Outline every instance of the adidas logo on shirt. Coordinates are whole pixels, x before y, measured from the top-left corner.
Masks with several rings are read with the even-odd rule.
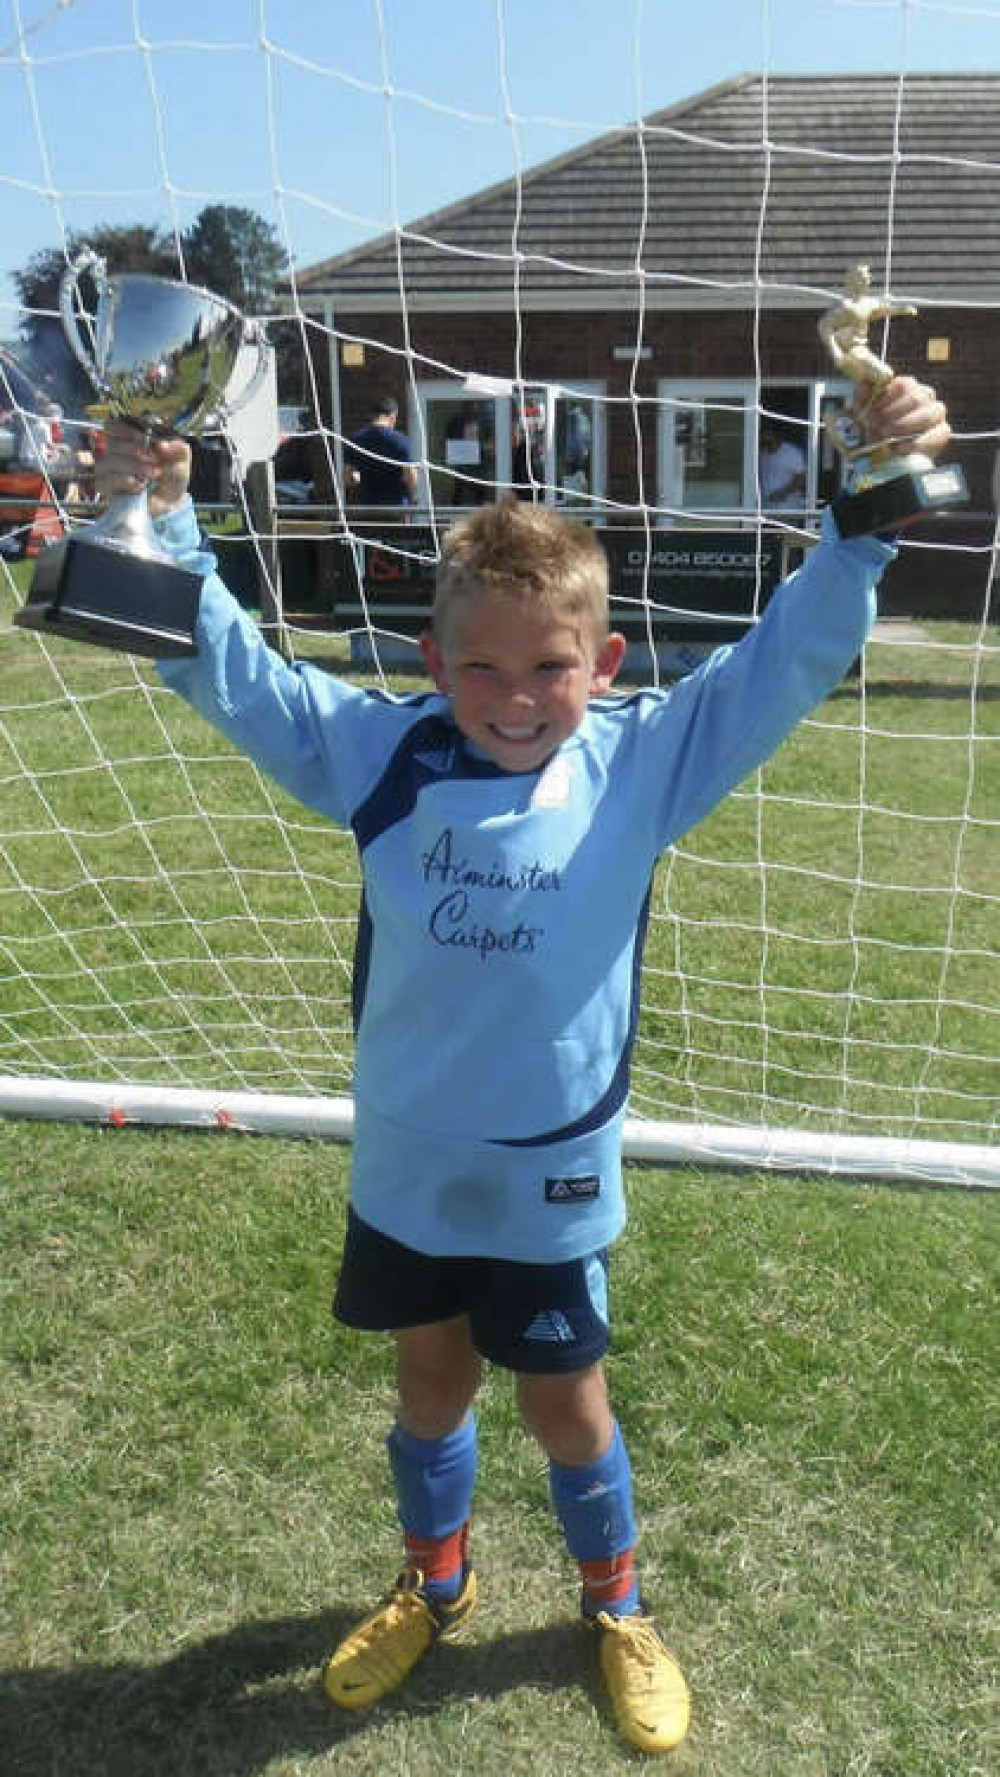
[[[451,770],[454,763],[455,753],[454,747],[447,745],[436,748],[428,748],[414,754],[415,762],[436,773],[443,774]]]

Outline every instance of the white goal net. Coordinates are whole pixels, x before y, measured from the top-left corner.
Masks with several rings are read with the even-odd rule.
[[[641,6],[620,24],[639,122],[579,117],[551,68],[551,106],[524,105],[512,17],[502,0],[483,6],[488,62],[418,91],[400,50],[401,12],[375,1],[345,45],[334,7],[229,3],[188,33],[171,21],[188,7],[2,1],[0,51],[8,273],[44,248],[64,251],[100,225],[148,224],[176,249],[172,276],[186,279],[185,240],[198,213],[216,202],[257,212],[288,259],[288,281],[261,306],[274,336],[292,340],[295,470],[252,498],[238,464],[200,504],[226,572],[293,654],[396,690],[418,683],[412,636],[442,533],[465,504],[513,486],[597,526],[610,538],[617,620],[628,622],[630,683],[664,681],[754,618],[775,575],[812,541],[832,472],[821,421],[838,392],[815,344],[815,314],[836,299],[851,219],[846,193],[876,181],[856,252],[923,320],[912,336],[893,323],[884,348],[919,340],[915,374],[971,394],[955,363],[967,338],[985,351],[1000,285],[941,273],[935,201],[961,191],[967,239],[994,235],[1000,140],[947,133],[962,95],[907,66],[904,5],[855,10],[883,47],[868,127],[834,140],[802,108],[790,134],[773,59],[783,7],[758,8],[755,70],[698,111],[661,97],[641,50],[675,7]],[[957,416],[952,457],[966,465],[973,497],[965,514],[904,541],[888,605],[862,663],[769,764],[664,859],[654,884],[629,1124],[633,1154],[831,1168],[995,1184],[1000,1097],[1000,680],[991,466],[998,439],[979,392]],[[44,489],[31,491],[10,453],[0,470],[0,1110],[349,1133],[351,969],[360,875],[352,842],[285,797],[163,687],[149,661],[15,627],[52,519],[87,524],[86,486],[42,465]],[[396,393],[421,472],[417,507],[379,535],[344,485],[344,445],[377,378]],[[756,445],[769,417],[800,454],[804,481],[787,511],[771,507]],[[419,124],[442,166],[471,167],[467,191],[411,204]],[[660,213],[668,169],[703,188],[673,246]],[[4,362],[16,364],[32,314],[8,281],[0,325]],[[970,68],[988,64],[1000,21],[980,6],[962,14]],[[774,258],[790,201],[804,205],[796,276]],[[29,404],[12,371],[0,389],[0,442]],[[740,263],[698,261],[692,241],[730,238]],[[909,124],[939,96],[943,131],[916,138]],[[378,167],[378,198],[359,202],[354,169]],[[738,611],[724,585],[737,557],[749,576]],[[808,268],[817,209],[833,255]],[[969,108],[995,106],[1000,80],[969,88]],[[582,243],[573,218],[590,214],[607,230]],[[669,577],[700,554],[698,585]]]

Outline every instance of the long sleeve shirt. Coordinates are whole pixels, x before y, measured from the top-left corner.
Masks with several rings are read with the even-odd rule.
[[[295,797],[353,835],[363,871],[353,987],[356,1020],[354,1201],[359,1214],[403,1242],[431,1252],[478,1252],[548,1261],[607,1245],[624,1221],[621,1182],[601,1143],[623,1115],[638,1012],[638,983],[653,870],[662,853],[759,765],[839,681],[862,647],[874,616],[874,588],[893,548],[874,539],[840,541],[829,517],[820,542],[739,643],[718,649],[698,670],[670,687],[594,699],[578,729],[538,771],[504,771],[470,746],[455,725],[448,698],[436,692],[400,696],[358,688],[308,664],[291,666],[266,646],[257,628],[210,570],[201,595],[197,659],[160,663],[161,677]],[[159,521],[160,539],[187,565],[207,569],[190,507]]]

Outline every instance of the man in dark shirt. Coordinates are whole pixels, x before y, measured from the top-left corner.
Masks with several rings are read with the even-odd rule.
[[[405,433],[397,429],[398,406],[393,398],[384,395],[376,401],[370,421],[354,433],[345,448],[345,476],[348,487],[363,505],[412,505],[417,490],[418,477],[410,441]]]

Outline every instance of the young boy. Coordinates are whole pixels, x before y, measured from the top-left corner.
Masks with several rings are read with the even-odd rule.
[[[688,1689],[640,1597],[629,1458],[609,1403],[601,1361],[608,1344],[607,1251],[625,1223],[619,1152],[651,876],[659,855],[753,770],[834,686],[863,645],[873,617],[875,585],[893,547],[872,539],[841,542],[827,514],[822,539],[747,636],[669,690],[608,697],[626,646],[608,627],[606,556],[591,531],[518,501],[478,510],[445,538],[431,630],[421,645],[436,691],[397,698],[352,687],[308,666],[292,668],[271,651],[211,570],[186,493],[188,451],[178,442],[145,447],[132,428],[111,427],[100,484],[109,496],[149,478],[159,539],[182,562],[205,571],[196,660],[163,662],[161,676],[291,792],[354,833],[364,881],[355,959],[356,1121],[348,1227],[334,1310],[347,1325],[395,1334],[399,1401],[387,1446],[406,1561],[392,1596],[334,1650],[324,1674],[328,1696],[346,1710],[371,1705],[399,1684],[437,1638],[456,1634],[477,1601],[468,1522],[476,1465],[475,1395],[485,1360],[512,1370],[522,1419],[548,1456],[552,1504],[581,1576],[583,1619],[599,1640],[601,1666],[620,1727],[633,1746],[655,1754],[679,1744],[688,1726]],[[936,455],[950,436],[943,408],[928,388],[898,377],[868,416],[872,435]]]

